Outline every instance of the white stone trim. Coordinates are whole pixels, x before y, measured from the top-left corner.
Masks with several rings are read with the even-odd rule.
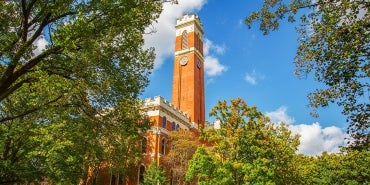
[[[151,117],[158,116],[162,117],[166,116],[167,121],[172,125],[172,122],[175,121],[175,123],[179,125],[180,129],[189,130],[189,129],[194,127],[192,123],[190,121],[190,117],[184,112],[175,107],[169,102],[162,97],[161,96],[157,96],[153,98],[155,99],[146,98],[144,102],[144,107],[143,105],[142,111],[146,113],[149,116],[153,116]],[[164,133],[169,134],[170,131],[162,127],[161,128],[161,123],[158,123],[160,127],[162,133],[162,130],[164,130],[163,134]]]
[[[204,33],[202,27],[202,25],[199,19],[199,17],[193,14],[191,15],[185,15],[177,20],[176,27],[175,25],[176,31],[176,36],[181,36],[184,30],[185,32],[185,29],[188,33],[193,32],[200,35],[201,36],[200,38],[203,42],[203,38],[202,37]]]
[[[173,114],[177,117],[181,119],[183,121],[189,122],[190,118],[188,114],[180,110],[162,97],[161,96],[157,96],[153,98],[155,99],[146,99],[144,103],[144,109],[157,107],[161,107],[166,110]],[[162,112],[157,109],[152,110],[146,111],[152,115],[158,115],[163,116]],[[167,115],[166,113],[165,115]]]
[[[153,133],[153,135],[159,134],[160,135],[169,135],[170,133],[171,132],[166,129],[160,126],[153,126],[152,125],[151,130]],[[159,131],[159,133],[156,132]]]
[[[194,47],[190,47],[192,48],[183,49],[178,51],[175,51],[175,56],[179,56],[187,53],[194,52],[195,52],[200,59],[202,59],[202,61],[204,61],[204,57],[203,56],[199,51],[199,50]]]

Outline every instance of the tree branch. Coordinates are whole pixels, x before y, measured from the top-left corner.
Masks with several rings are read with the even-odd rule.
[[[30,40],[25,41],[23,45],[22,43],[19,49],[10,60],[11,60],[5,72],[2,76],[0,80],[0,98],[2,95],[11,85],[13,83],[17,80],[19,76],[25,73],[24,69],[30,69],[29,67],[35,66],[39,61],[40,63],[41,59],[45,57],[45,54],[50,54],[47,52],[45,52],[31,60],[17,72],[14,72],[14,70],[17,66],[18,62],[28,47],[30,47],[32,44],[39,36],[42,32],[43,29],[47,24],[51,15],[50,12],[44,19],[41,24],[39,28],[37,29],[33,35]],[[27,15],[25,4],[22,3],[22,10],[24,7],[24,11],[25,17]],[[23,32],[26,32],[26,36],[28,32],[28,26],[23,28]],[[22,35],[23,40],[28,37],[23,35],[23,37]],[[24,24],[29,24],[26,22],[24,22]],[[29,18],[25,18],[23,19],[27,19]],[[2,100],[1,98],[0,101]]]
[[[26,73],[30,69],[36,65],[44,58],[50,54],[60,49],[60,47],[55,47],[50,50],[46,51],[34,58],[28,61],[25,65],[15,72],[13,71],[17,66],[19,60],[26,49],[27,48],[32,45],[33,42],[41,35],[42,31],[45,26],[62,18],[68,15],[72,15],[77,12],[67,12],[53,18],[50,18],[52,13],[49,13],[45,16],[40,25],[29,40],[27,40],[28,28],[29,24],[28,21],[30,10],[35,2],[36,1],[31,1],[28,7],[26,7],[26,1],[22,0],[22,10],[24,19],[23,20],[23,32],[21,37],[24,42],[18,51],[13,55],[15,56],[8,65],[7,69],[0,79],[0,101],[10,94],[7,92],[12,92],[21,86],[18,85],[12,86],[17,88],[8,89],[11,85],[13,83],[22,75]],[[33,19],[31,24],[35,24],[34,19]]]
[[[73,15],[78,13],[77,12],[69,11],[71,12],[66,12],[60,15],[50,19],[48,22],[48,24],[56,21],[69,15]]]
[[[16,119],[24,116],[37,111],[42,109],[43,107],[51,104],[56,102],[64,96],[60,95],[58,97],[42,105],[28,110],[23,112],[23,113],[13,116],[11,116],[0,119],[0,123],[7,121]]]
[[[22,84],[17,84],[12,87],[11,88],[12,85],[18,78],[26,73],[45,58],[50,55],[54,53],[55,53],[61,49],[62,48],[57,46],[45,51],[44,52],[28,61],[25,65],[18,70],[14,72],[10,71],[8,66],[7,73],[9,69],[9,74],[7,75],[4,74],[3,77],[5,79],[1,79],[0,84],[0,102],[8,96],[9,96],[11,92],[13,92],[19,88],[20,88]],[[13,68],[13,66],[10,67]]]
[[[28,25],[29,14],[30,14],[29,10],[26,6],[26,0],[22,0],[21,5],[23,17],[22,23],[23,27],[22,25],[22,30],[21,35],[20,35],[24,43],[25,42],[27,41]]]
[[[45,51],[39,55],[34,58],[33,58],[30,60],[22,67],[14,73],[14,77],[17,78],[18,78],[22,75],[26,73],[35,66],[42,60],[48,56],[52,54],[56,54],[61,48],[60,46],[56,46],[50,49]]]
[[[26,79],[19,82],[9,88],[5,89],[5,91],[2,91],[0,94],[0,101],[2,101],[4,99],[16,90],[20,88],[24,83],[28,83],[36,81],[36,79],[34,79],[28,78],[30,79]]]

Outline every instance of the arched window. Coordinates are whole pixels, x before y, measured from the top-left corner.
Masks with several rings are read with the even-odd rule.
[[[139,184],[145,183],[144,182],[144,175],[145,171],[145,167],[142,163],[142,165],[140,165],[139,170],[139,178],[138,176],[139,180],[138,178]]]
[[[166,116],[163,116],[162,121],[162,126],[163,128],[167,128],[167,123]]]
[[[181,49],[187,49],[188,47],[188,35],[186,29],[184,32],[183,30],[182,36]]]
[[[178,131],[180,128],[179,124],[176,124],[176,129],[174,130]]]
[[[146,153],[147,151],[147,138],[144,137],[142,140],[142,153]]]
[[[176,130],[176,124],[173,120],[171,129],[172,131]]]
[[[200,46],[200,42],[199,35],[197,32],[195,39],[195,48],[198,49],[200,48],[199,44]]]
[[[161,148],[160,153],[163,155],[165,155],[165,150],[166,140],[164,137],[161,142]]]

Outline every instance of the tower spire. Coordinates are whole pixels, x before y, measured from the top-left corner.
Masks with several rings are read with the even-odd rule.
[[[205,119],[204,75],[203,40],[203,28],[198,16],[193,14],[187,14],[177,20],[176,29],[175,52],[174,67],[172,91],[172,103],[181,110],[188,113],[192,122],[196,123],[199,127],[204,127]]]

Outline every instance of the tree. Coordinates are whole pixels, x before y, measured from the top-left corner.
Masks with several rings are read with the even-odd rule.
[[[206,149],[203,147],[199,147],[193,156],[191,161],[189,161],[189,166],[185,176],[187,181],[190,181],[197,180],[197,184],[202,185],[220,184],[218,185],[225,184],[225,183],[222,181],[218,181],[217,177],[221,177],[221,175],[218,171],[220,164],[218,158],[216,157]],[[228,178],[226,183],[226,184],[230,182],[228,180]]]
[[[35,1],[7,1],[1,2],[1,16],[0,21],[3,25],[1,29],[0,66],[0,82],[1,122],[18,118],[39,110],[47,106],[82,106],[96,108],[116,106],[120,98],[135,98],[148,83],[147,75],[153,65],[154,55],[152,49],[142,50],[143,34],[147,26],[158,17],[161,10],[160,3],[141,1],[108,2],[92,1],[75,1],[66,0],[55,3],[33,0]],[[10,101],[18,92],[29,100],[22,103],[28,104],[23,109],[10,109],[15,104],[19,106],[22,102]],[[39,42],[47,42],[45,47],[40,46]],[[63,103],[62,100],[69,100]]]
[[[300,77],[304,77],[313,71],[316,80],[325,84],[324,88],[316,90],[308,95],[310,101],[309,106],[314,108],[313,116],[318,116],[315,109],[319,107],[325,107],[335,102],[343,108],[342,114],[347,115],[347,120],[349,123],[348,132],[352,137],[350,145],[355,149],[368,149],[370,141],[370,112],[369,97],[370,86],[369,82],[370,72],[370,66],[369,62],[370,54],[370,37],[369,2],[362,0],[342,0],[334,1],[320,0],[316,1],[302,0],[296,0],[288,2],[280,0],[270,0],[264,2],[261,9],[250,14],[245,21],[249,29],[254,21],[260,21],[260,30],[265,34],[278,29],[279,25],[279,21],[283,19],[287,16],[289,22],[294,22],[299,14],[301,23],[298,29],[300,44],[294,62],[296,68],[295,73]],[[298,10],[304,10],[304,13],[298,13]]]
[[[177,185],[175,184],[181,185],[185,184],[185,177],[186,171],[188,167],[188,162],[192,157],[196,150],[199,145],[198,139],[195,136],[193,132],[185,130],[178,130],[180,131],[171,132],[169,142],[169,146],[171,146],[171,149],[168,155],[164,156],[162,160],[164,165],[170,171],[171,175],[172,184]]]
[[[140,105],[138,97],[148,83],[148,75],[153,66],[154,56],[153,49],[143,49],[143,35],[147,27],[158,18],[161,11],[161,2],[129,0],[121,1],[79,1],[71,0],[51,1],[35,0],[23,1],[0,1],[0,8],[0,64],[0,183],[18,183],[36,181],[45,176],[51,182],[63,182],[67,184],[76,184],[79,179],[87,176],[87,168],[98,169],[103,161],[127,167],[139,159],[140,153],[133,148],[140,137],[138,130],[145,131],[146,125],[139,121],[144,119],[139,111]],[[117,157],[118,152],[123,159]]]
[[[115,108],[106,113],[103,117],[99,118],[98,126],[94,142],[87,150],[84,163],[85,169],[83,172],[85,172],[83,180],[87,184],[94,183],[99,177],[99,172],[104,168],[109,168],[109,171],[122,177],[126,177],[132,173],[132,169],[137,167],[137,165],[141,160],[142,155],[141,144],[143,137],[141,133],[146,131],[150,126],[150,122],[148,117],[141,115],[142,113],[138,111],[143,105],[139,103],[126,101]],[[94,173],[85,174],[88,170]]]
[[[324,153],[316,158],[313,159],[311,163],[313,163],[314,167],[310,169],[310,173],[306,175],[310,180],[309,184],[362,184],[366,184],[370,183],[370,171],[368,166],[370,159],[369,151],[362,150],[364,151],[351,151],[343,153],[336,154],[332,154]]]
[[[165,171],[155,162],[153,162],[145,172],[144,177],[144,185],[162,185],[166,184],[166,180]]]
[[[209,153],[200,150],[195,154],[190,162],[189,170],[187,176],[188,181],[198,177],[198,181],[206,183],[215,182],[219,184],[291,184],[298,184],[294,177],[295,171],[293,164],[295,153],[299,144],[299,140],[297,135],[293,136],[284,124],[275,125],[266,117],[254,107],[248,106],[241,98],[233,99],[229,105],[226,101],[219,101],[217,105],[213,108],[210,114],[220,121],[221,128],[217,130],[212,129],[203,133],[203,138],[212,144],[212,148]],[[203,166],[204,162],[203,158],[213,161],[210,165],[215,167]],[[206,170],[203,173],[202,169]]]

